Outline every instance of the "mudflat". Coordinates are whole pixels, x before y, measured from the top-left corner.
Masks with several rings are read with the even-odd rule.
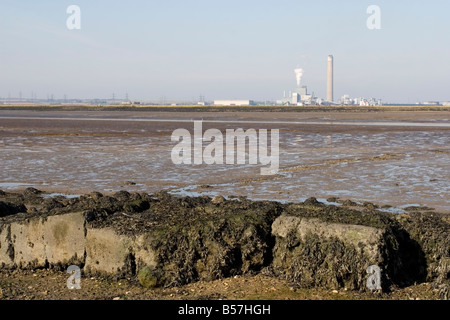
[[[325,199],[331,197],[347,198],[356,201],[369,201],[398,208],[413,206],[428,206],[443,212],[450,212],[449,192],[450,171],[448,165],[450,158],[450,113],[446,111],[315,111],[296,112],[274,109],[267,111],[247,112],[242,108],[232,111],[222,110],[218,112],[163,108],[156,111],[134,108],[130,110],[91,109],[55,110],[51,108],[37,110],[0,109],[0,143],[2,167],[0,174],[0,188],[7,190],[19,190],[29,187],[35,187],[45,191],[75,195],[96,191],[110,193],[125,189],[132,191],[155,192],[163,189],[181,195],[244,196],[254,199],[293,201],[314,197]],[[171,161],[171,152],[176,143],[171,141],[173,131],[181,128],[193,133],[193,120],[203,120],[203,131],[213,128],[225,133],[227,129],[280,129],[280,168],[277,175],[260,176],[261,165],[176,165]]]
[[[32,266],[28,268],[3,268],[0,272],[0,299],[352,299],[438,299],[448,297],[448,223],[450,184],[450,113],[446,111],[353,110],[289,111],[276,109],[249,111],[238,109],[214,112],[191,109],[100,109],[0,108],[0,191],[3,212],[8,216],[1,218],[1,231],[9,230],[9,224],[73,212],[81,212],[94,231],[112,227],[119,235],[134,234],[151,229],[156,217],[165,233],[158,233],[162,240],[176,238],[180,248],[187,243],[197,243],[196,232],[189,231],[199,212],[212,221],[220,210],[230,216],[223,223],[230,221],[246,222],[226,229],[236,239],[236,248],[243,248],[249,226],[257,230],[264,224],[261,240],[250,235],[251,253],[240,264],[232,263],[240,253],[225,246],[215,223],[209,224],[199,243],[205,243],[205,248],[190,247],[179,252],[165,248],[163,252],[191,263],[188,268],[179,269],[181,279],[193,278],[190,283],[174,282],[170,278],[160,287],[150,289],[143,287],[138,278],[138,263],[124,274],[106,277],[85,271],[82,278],[83,290],[68,290],[66,286],[67,275],[63,264]],[[304,228],[320,229],[320,225],[346,230],[348,224],[370,236],[379,234],[370,228],[386,230],[387,247],[395,248],[394,241],[404,242],[402,254],[388,253],[400,266],[415,253],[423,260],[409,280],[396,273],[401,287],[392,286],[389,293],[377,294],[352,290],[352,285],[345,284],[332,291],[329,280],[341,277],[320,265],[315,265],[311,255],[311,265],[303,263],[302,254],[322,242],[332,251],[324,251],[329,266],[335,253],[341,252],[348,266],[359,266],[362,260],[353,261],[353,239],[339,241],[316,238],[301,243],[301,234],[283,238],[283,228],[278,228],[277,243],[271,242],[275,221],[301,220]],[[203,130],[216,129],[225,133],[227,129],[279,129],[280,167],[278,173],[271,176],[260,176],[261,165],[175,165],[170,158],[175,143],[170,138],[175,129],[194,130],[194,121],[202,121]],[[223,255],[225,263],[212,264],[222,271],[217,277],[200,268],[196,259],[207,264]],[[322,276],[305,286],[305,279],[297,276],[299,272],[325,270]],[[162,259],[158,265],[164,274],[173,274],[169,259]],[[283,251],[303,246],[299,256],[284,255]],[[361,286],[365,279],[355,274],[348,279]],[[290,277],[278,277],[277,269],[291,272]],[[175,216],[164,222],[176,209],[187,216]],[[265,209],[271,218],[258,220]],[[264,252],[259,263],[254,259],[259,251]],[[207,254],[198,259],[196,251]]]

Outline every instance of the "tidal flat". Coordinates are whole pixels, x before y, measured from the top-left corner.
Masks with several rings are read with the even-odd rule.
[[[154,192],[165,190],[179,195],[242,196],[257,200],[299,201],[312,197],[325,199],[335,197],[359,202],[370,201],[399,210],[412,206],[426,206],[444,212],[450,212],[450,183],[450,113],[446,111],[415,112],[411,111],[345,112],[246,112],[241,110],[236,112],[162,111],[106,111],[76,109],[72,111],[47,109],[13,110],[0,110],[0,146],[1,154],[0,189],[13,191],[33,187],[50,192],[77,195],[94,191],[112,193],[124,189],[135,192]],[[171,152],[176,143],[171,141],[173,131],[180,128],[193,132],[193,120],[203,120],[203,131],[213,128],[225,133],[227,129],[280,129],[279,171],[273,176],[261,176],[260,171],[263,166],[246,164],[176,165],[172,162]]]
[[[0,173],[0,240],[5,243],[1,250],[0,299],[114,299],[433,299],[448,299],[450,184],[450,125],[448,112],[381,111],[373,112],[338,112],[334,111],[270,112],[225,111],[217,113],[196,111],[93,110],[11,109],[0,110],[0,144],[2,169]],[[171,160],[171,134],[177,129],[193,130],[194,120],[202,121],[204,130],[215,129],[225,133],[227,129],[278,129],[280,133],[279,172],[271,176],[260,176],[261,165],[244,164],[240,165],[175,165]],[[82,266],[83,283],[87,291],[73,292],[65,288],[65,269],[70,263]],[[365,288],[368,264],[380,264],[383,269],[383,291],[374,295]],[[31,230],[23,240],[19,235],[25,230]],[[70,249],[70,244],[75,236],[77,247]],[[96,245],[106,249],[96,254]],[[61,227],[76,222],[78,227]]]

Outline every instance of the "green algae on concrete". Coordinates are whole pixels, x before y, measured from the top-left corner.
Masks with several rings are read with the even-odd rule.
[[[266,273],[289,279],[296,287],[318,287],[366,290],[367,266],[376,265],[381,269],[383,290],[433,280],[445,297],[449,276],[449,229],[448,218],[434,213],[413,212],[402,216],[378,211],[376,205],[366,205],[355,208],[324,205],[312,197],[303,203],[282,203],[263,201],[212,199],[208,197],[175,197],[163,191],[152,195],[123,192],[110,196],[94,193],[74,198],[56,197],[50,200],[43,198],[40,193],[30,192],[23,194],[1,194],[0,200],[25,208],[27,213],[18,213],[0,217],[0,265],[9,268],[35,268],[60,265],[61,269],[71,263],[79,265],[85,273],[96,273],[115,278],[133,278],[138,280],[141,270],[151,270],[150,286],[177,286],[201,280],[212,280],[244,274]],[[77,247],[66,246],[70,233],[79,238]],[[40,234],[44,235],[45,241],[38,240]],[[52,247],[57,247],[53,254]]]

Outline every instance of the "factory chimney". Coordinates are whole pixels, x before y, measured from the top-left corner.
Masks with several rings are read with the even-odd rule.
[[[327,101],[329,102],[333,102],[333,57],[334,56],[330,55],[328,57],[328,62],[327,81]]]

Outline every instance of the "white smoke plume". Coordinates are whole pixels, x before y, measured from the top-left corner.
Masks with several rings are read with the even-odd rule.
[[[303,78],[303,69],[299,68],[298,68],[294,70],[295,74],[296,74],[297,86],[300,87],[302,76]]]

